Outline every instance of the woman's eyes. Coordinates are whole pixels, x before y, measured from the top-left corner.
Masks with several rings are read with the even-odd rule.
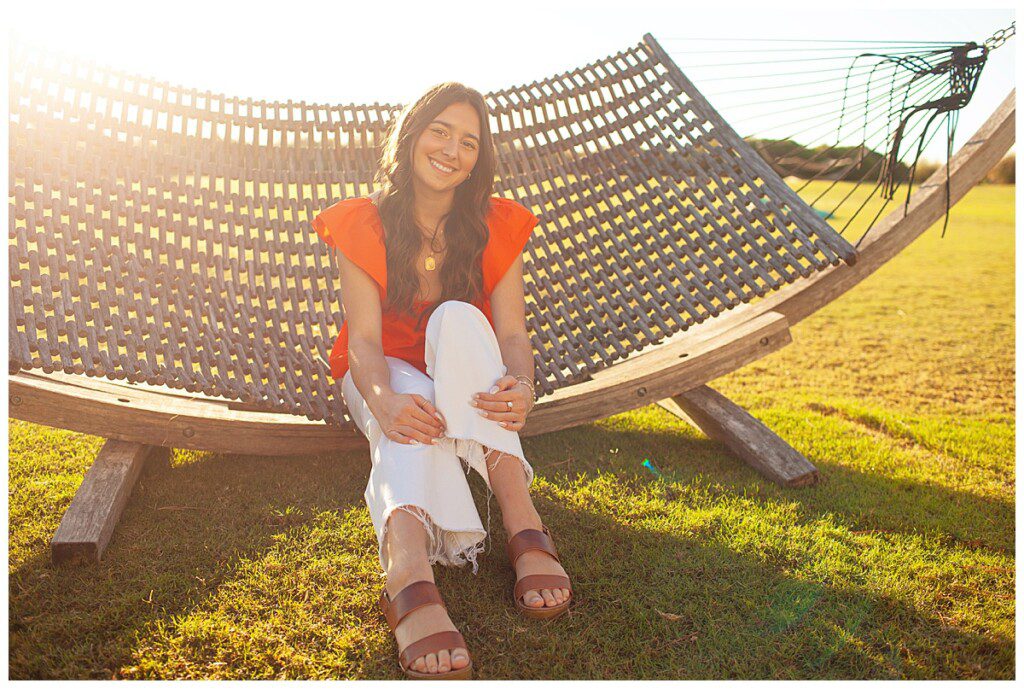
[[[447,136],[447,132],[443,130],[437,128],[433,128],[432,131],[441,136]],[[468,142],[464,142],[470,150],[475,150],[476,146],[472,142],[466,141]]]

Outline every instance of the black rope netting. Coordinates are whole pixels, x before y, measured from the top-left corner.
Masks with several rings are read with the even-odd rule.
[[[775,116],[780,123],[745,137],[779,175],[789,178],[798,194],[818,179],[832,182],[808,201],[814,208],[833,190],[841,192],[841,200],[820,213],[827,218],[839,217],[839,212],[865,182],[875,183],[866,197],[853,201],[859,205],[838,230],[843,235],[876,193],[888,202],[893,199],[901,184],[908,183],[903,214],[907,212],[922,153],[940,129],[931,129],[936,119],[946,116],[946,210],[942,237],[948,224],[950,211],[949,167],[959,113],[971,100],[990,53],[1015,35],[1015,22],[980,44],[973,42],[907,41],[833,41],[825,39],[744,39],[759,44],[756,48],[672,52],[685,53],[757,53],[757,62],[728,62],[689,66],[691,72],[703,68],[744,67],[742,79],[758,85],[741,89],[723,89],[713,93],[719,103],[743,93],[734,108],[745,115],[729,120],[740,129],[747,120],[763,125]],[[885,209],[887,202],[874,215],[855,244],[858,248]],[[775,64],[807,63],[796,71],[774,72]],[[808,94],[770,98],[768,92],[808,90]],[[766,55],[775,51],[801,57],[778,60]],[[699,83],[726,81],[739,77],[723,76],[704,79]],[[772,139],[761,132],[784,131],[786,136]],[[839,181],[854,181],[854,186],[838,190]],[[912,148],[914,152],[912,164],[902,162]],[[761,48],[764,42],[787,47]],[[772,81],[782,76],[784,84]],[[747,70],[755,65],[763,71]],[[689,43],[698,39],[677,39]],[[703,38],[710,41],[732,40]]]

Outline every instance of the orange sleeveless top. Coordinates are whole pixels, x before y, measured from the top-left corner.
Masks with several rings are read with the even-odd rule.
[[[368,198],[351,198],[333,204],[313,218],[312,225],[322,240],[334,249],[338,250],[367,273],[376,282],[382,306],[382,346],[384,355],[403,359],[424,373],[425,323],[417,330],[417,317],[434,303],[418,301],[414,304],[415,315],[396,313],[386,307],[387,283],[387,266],[384,228],[376,206]],[[508,199],[493,195],[487,220],[490,236],[482,257],[483,285],[482,302],[474,302],[494,328],[489,300],[492,291],[524,248],[538,220],[525,206]],[[331,377],[340,380],[348,370],[348,324],[346,319],[334,344],[329,360]]]

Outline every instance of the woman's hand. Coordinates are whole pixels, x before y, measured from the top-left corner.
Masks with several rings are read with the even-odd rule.
[[[491,392],[474,394],[474,404],[485,418],[497,421],[504,428],[508,430],[517,431],[523,427],[526,417],[534,405],[533,392],[526,384],[512,376],[507,375],[497,380]],[[508,402],[512,402],[511,409]]]
[[[418,394],[399,394],[395,393],[384,398],[379,409],[374,414],[385,437],[403,444],[434,444],[434,439],[442,437],[446,428],[446,423],[442,416],[429,400]]]

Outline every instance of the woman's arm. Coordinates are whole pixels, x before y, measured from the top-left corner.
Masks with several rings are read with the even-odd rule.
[[[526,327],[525,314],[525,291],[522,274],[523,262],[520,255],[495,287],[491,295],[491,312],[496,336],[507,373],[499,379],[491,390],[476,393],[475,397],[477,404],[486,417],[499,423],[508,430],[519,431],[534,404],[532,385],[534,378],[534,363],[532,347]],[[523,382],[522,375],[532,383],[528,386]]]
[[[344,314],[348,329],[348,356],[353,382],[386,436],[392,440],[406,444],[435,442],[444,432],[444,419],[428,399],[418,394],[397,394],[390,386],[390,371],[382,348],[382,312],[381,297],[376,283],[371,276],[342,252],[338,252]]]
[[[534,355],[526,326],[525,289],[523,279],[523,258],[519,255],[495,287],[491,295],[491,312],[496,335],[504,364],[508,369],[507,376],[527,376],[531,382],[534,378]]]
[[[342,253],[338,252],[340,268],[343,307],[345,320],[348,324],[348,353],[353,382],[376,418],[380,418],[378,410],[382,402],[393,393],[390,387],[390,373],[383,353],[382,342],[382,319],[380,298],[376,284],[370,276]]]

